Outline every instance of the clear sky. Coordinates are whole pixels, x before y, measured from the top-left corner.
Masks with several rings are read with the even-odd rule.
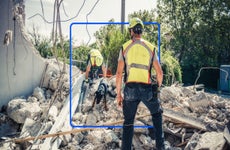
[[[62,23],[62,31],[65,37],[69,38],[69,27],[72,22],[87,22],[86,16],[97,2],[97,4],[93,10],[88,16],[88,22],[107,22],[113,18],[117,22],[121,22],[121,0],[63,0],[64,4],[61,8],[61,19],[64,20],[71,18],[77,15],[82,5],[83,6],[78,16],[72,20],[67,22]],[[29,31],[33,25],[37,28],[40,34],[47,36],[51,34],[52,28],[52,23],[47,23],[38,15],[34,17],[29,18],[37,13],[42,14],[42,8],[41,1],[43,4],[44,16],[46,20],[51,22],[53,19],[53,6],[54,0],[29,0],[25,0],[26,22],[26,27]],[[125,21],[128,22],[128,14],[135,12],[133,11],[146,10],[150,10],[156,7],[156,0],[125,0]],[[87,33],[86,25],[74,25],[73,32],[72,30],[75,44],[87,43],[90,38]],[[90,44],[94,41],[93,34],[101,27],[98,25],[91,25],[87,27],[91,37]]]

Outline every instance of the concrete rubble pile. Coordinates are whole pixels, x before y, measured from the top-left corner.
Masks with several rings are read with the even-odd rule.
[[[192,87],[183,87],[179,85],[173,85],[171,86],[162,88],[160,95],[162,106],[164,110],[164,127],[166,142],[166,149],[184,149],[188,150],[193,149],[200,149],[223,150],[229,148],[229,131],[225,132],[229,123],[230,115],[230,97],[224,97],[219,95],[203,92],[205,91],[194,91]],[[72,136],[71,142],[60,149],[64,149],[115,149],[119,149],[121,145],[121,133],[122,129],[118,126],[122,126],[122,111],[117,106],[115,99],[107,96],[108,106],[109,104],[109,110],[105,111],[103,103],[98,104],[93,109],[91,108],[94,97],[94,94],[98,86],[98,82],[94,87],[91,88],[90,94],[85,101],[82,108],[82,112],[76,112],[72,119],[74,125],[79,126],[88,126],[95,125],[105,127],[102,128],[79,133]],[[133,145],[135,149],[154,149],[155,145],[154,134],[153,136],[154,129],[135,128],[135,133],[133,141]],[[141,102],[136,117],[143,115],[143,118],[138,118],[135,122],[135,126],[142,126],[151,125],[151,116],[144,116],[149,113],[144,105]],[[109,84],[110,90],[115,89],[115,82],[113,78]],[[112,127],[106,125],[112,125]]]
[[[47,64],[43,74],[43,77],[41,81],[40,86],[35,88],[31,96],[27,97],[17,97],[13,99],[5,106],[3,108],[0,114],[0,129],[1,139],[6,141],[11,139],[8,137],[15,137],[22,138],[31,136],[35,136],[43,134],[47,134],[57,119],[58,115],[62,109],[64,101],[68,100],[67,97],[69,94],[70,81],[69,80],[69,66],[66,65],[66,69],[63,69],[63,63],[57,61],[53,59],[47,60]],[[13,143],[5,143],[0,145],[0,149],[7,149],[8,145]],[[73,72],[76,76],[76,74],[80,74],[80,70],[76,67],[72,67]],[[13,148],[17,147],[19,145],[14,145]],[[73,78],[72,82],[75,82],[75,78]]]
[[[160,94],[161,103],[164,111],[164,123],[165,143],[167,149],[184,149],[188,150],[197,149],[224,150],[229,148],[230,140],[229,136],[230,122],[230,96],[226,96],[208,93],[203,91],[194,91],[192,87],[185,87],[178,85],[172,85],[171,87],[162,87]],[[105,111],[103,102],[97,104],[92,108],[93,101],[100,79],[97,79],[89,91],[81,107],[79,105],[77,110],[72,117],[72,124],[74,129],[83,129],[78,126],[99,126],[97,127],[89,128],[83,131],[58,136],[61,141],[58,149],[84,150],[93,149],[103,150],[112,149],[120,149],[121,145],[122,123],[123,117],[121,108],[117,107],[116,99],[107,95],[107,105],[109,110]],[[41,132],[42,121],[37,121],[43,119],[42,114],[48,114],[48,119],[45,128],[43,125],[43,134],[48,134],[50,129],[55,121],[57,116],[61,109],[61,101],[56,101],[51,107],[49,112],[47,112],[48,103],[52,98],[54,92],[51,88],[56,86],[55,77],[59,75],[47,71],[46,76],[42,85],[45,85],[45,88],[36,88],[32,96],[27,99],[15,99],[10,102],[7,107],[7,115],[19,124],[22,124],[20,133],[20,137],[32,136],[36,136],[38,132]],[[155,148],[154,132],[154,128],[135,128],[133,140],[133,145],[134,149],[144,149],[149,150]],[[145,106],[141,102],[136,115],[135,126],[141,126],[152,125],[150,115]],[[115,78],[113,77],[108,79],[109,91],[114,93],[115,89]],[[33,144],[33,140],[26,143],[28,144],[16,144],[12,142],[10,144],[16,147],[20,146],[26,149]],[[62,87],[64,96],[68,93],[68,86],[65,86],[69,81],[62,77],[63,81]],[[6,142],[3,146],[9,146]],[[46,84],[48,80],[50,84]],[[36,109],[29,109],[32,107]]]

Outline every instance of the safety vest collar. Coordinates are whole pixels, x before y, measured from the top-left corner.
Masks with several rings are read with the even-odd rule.
[[[152,63],[154,53],[152,45],[149,45],[149,43],[146,44],[144,40],[140,39],[134,39],[136,40],[131,40],[124,44],[123,47],[123,55],[125,62],[125,67],[126,77],[125,82],[129,83],[130,82],[141,82],[147,84],[151,83],[150,82],[150,70]],[[141,51],[142,49],[144,50],[143,52],[147,57],[144,58],[145,60],[142,58],[139,59],[143,60],[142,62],[141,63],[137,61],[133,61],[132,57],[136,57],[134,54],[133,56],[135,50],[138,46]],[[145,62],[143,64],[143,61]],[[137,47],[133,47],[136,46],[137,46]],[[138,57],[139,57],[139,55],[137,56]],[[143,77],[140,77],[141,76]]]
[[[152,55],[153,57],[154,53],[153,50],[147,45],[143,39],[137,39],[133,38],[133,39],[129,41],[130,43],[123,51],[123,56],[127,56],[126,55],[128,51],[133,45],[138,44],[142,45],[144,47],[149,51],[150,55]]]

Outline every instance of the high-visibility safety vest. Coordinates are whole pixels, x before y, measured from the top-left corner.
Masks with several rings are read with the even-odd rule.
[[[139,83],[150,84],[151,82],[150,76],[154,53],[154,46],[150,43],[149,42],[142,39],[138,40],[130,40],[126,42],[123,46],[123,55],[125,63],[125,82],[128,83]]]
[[[99,51],[99,50],[94,49],[90,51],[90,61],[92,66],[101,66],[103,62],[103,58],[100,52]]]

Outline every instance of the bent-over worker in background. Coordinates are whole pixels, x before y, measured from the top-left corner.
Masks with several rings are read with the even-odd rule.
[[[106,75],[106,69],[105,65],[103,61],[103,57],[99,50],[95,49],[93,49],[89,52],[88,56],[87,65],[85,75],[85,80],[87,84],[89,82],[89,78],[92,82],[93,79],[97,79],[99,77],[99,73],[103,72],[103,76],[105,79]]]
[[[137,109],[140,102],[142,101],[150,111],[152,118],[153,125],[156,130],[155,134],[156,140],[156,148],[160,150],[164,149],[164,135],[162,125],[162,109],[160,103],[158,99],[153,97],[153,91],[151,77],[151,68],[154,67],[156,74],[156,79],[159,88],[161,86],[163,78],[163,72],[160,65],[156,52],[154,50],[154,46],[149,42],[141,38],[144,26],[142,21],[138,18],[133,18],[129,23],[129,31],[132,39],[128,41],[123,45],[119,55],[116,76],[117,100],[118,105],[123,107],[123,111],[124,121],[123,125],[122,142],[122,150],[131,150],[132,141],[134,129],[134,120]],[[125,85],[124,90],[124,97],[122,97],[121,89],[122,85],[122,74],[125,70],[124,81]]]

